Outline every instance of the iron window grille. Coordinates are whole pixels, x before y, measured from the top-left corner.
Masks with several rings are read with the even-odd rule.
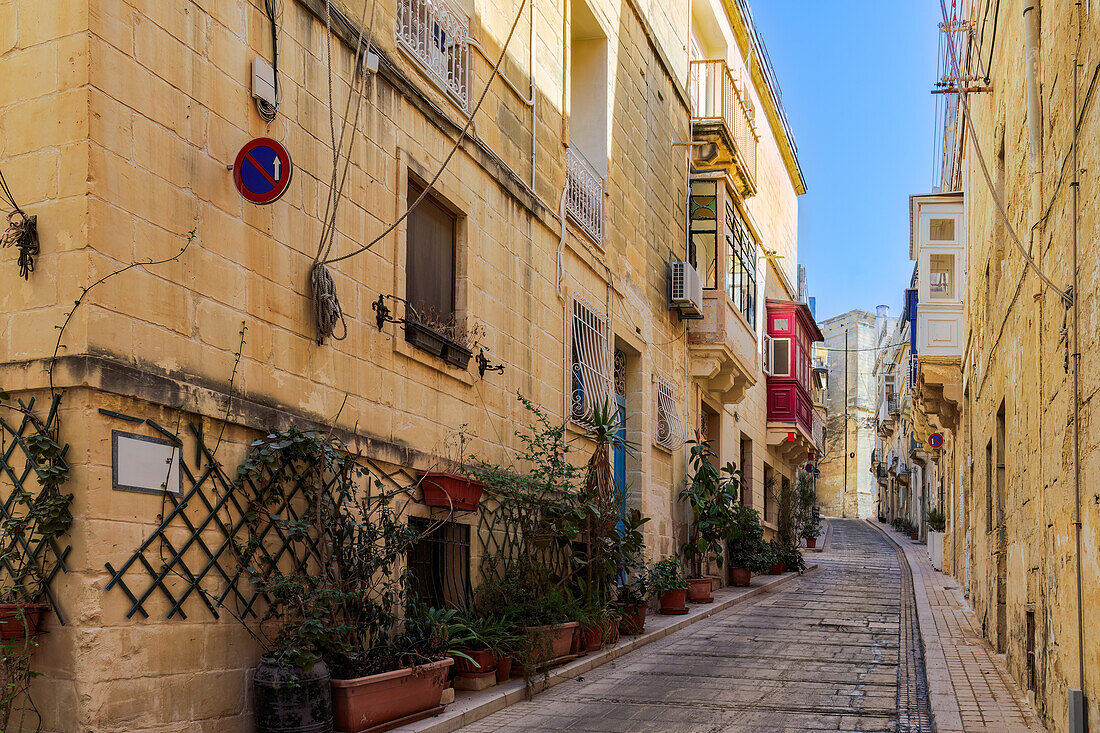
[[[470,576],[470,526],[452,522],[442,522],[429,532],[433,524],[431,520],[410,517],[409,525],[422,537],[409,552],[408,561],[411,579],[410,586],[416,600],[435,608],[467,608],[473,603]]]
[[[584,156],[574,147],[568,147],[567,152],[567,195],[566,206],[567,212],[588,236],[598,245],[602,245],[603,195],[604,179]]]
[[[598,313],[592,305],[582,298],[574,296],[572,303],[572,334],[571,357],[572,391],[571,417],[574,422],[587,427],[591,426],[596,409],[606,409],[611,405],[613,382],[609,337],[609,324],[606,318]]]
[[[421,64],[435,82],[465,111],[469,108],[468,82],[469,78],[469,19],[445,0],[400,0],[398,7],[397,28],[397,44]]]
[[[683,443],[683,426],[678,411],[675,398],[675,389],[671,382],[660,376],[656,376],[657,402],[657,417],[655,441],[658,445],[670,451],[680,447]]]

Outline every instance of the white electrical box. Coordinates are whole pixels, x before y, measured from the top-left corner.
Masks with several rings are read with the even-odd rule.
[[[254,57],[252,64],[252,97],[261,100],[272,106],[276,105],[275,73],[272,65],[260,57]]]

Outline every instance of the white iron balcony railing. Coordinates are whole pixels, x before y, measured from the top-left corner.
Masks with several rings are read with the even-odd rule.
[[[574,147],[568,147],[567,152],[567,185],[568,191],[566,204],[568,213],[593,241],[602,245],[603,202],[603,193],[604,179],[581,153]]]
[[[399,45],[424,66],[429,75],[465,110],[469,107],[468,89],[469,69],[469,20],[465,15],[451,7],[447,0],[398,0],[397,39]]]
[[[758,137],[753,119],[750,100],[743,90],[744,82],[739,88],[728,66],[723,60],[693,60],[690,65],[690,91],[693,122],[719,122],[723,124],[734,143],[744,166],[746,175],[755,183],[756,173],[756,158]]]

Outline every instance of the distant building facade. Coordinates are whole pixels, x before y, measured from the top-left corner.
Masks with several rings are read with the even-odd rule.
[[[828,370],[827,424],[824,454],[819,462],[818,497],[823,513],[830,516],[867,518],[875,516],[876,487],[869,468],[875,439],[876,384],[874,377],[876,346],[876,316],[863,310],[853,310],[822,322]]]

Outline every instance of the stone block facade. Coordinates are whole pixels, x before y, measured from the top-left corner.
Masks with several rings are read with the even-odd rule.
[[[378,1],[369,42],[380,63],[348,105],[358,34],[367,4],[357,0],[282,0],[278,29],[280,110],[269,125],[257,114],[251,95],[251,63],[272,57],[271,27],[260,3],[225,0],[186,4],[151,0],[4,0],[0,8],[0,164],[21,208],[37,216],[42,250],[30,280],[19,279],[12,249],[0,258],[0,387],[23,399],[62,390],[61,437],[69,446],[74,500],[68,569],[54,584],[67,624],[52,622],[35,657],[34,695],[45,731],[238,731],[251,725],[250,672],[261,651],[231,616],[189,599],[182,619],[155,593],[140,614],[111,577],[158,528],[165,497],[115,490],[112,433],[119,430],[158,439],[158,425],[178,436],[181,453],[198,468],[201,442],[231,471],[252,441],[272,427],[324,425],[369,459],[411,474],[443,465],[455,440],[485,460],[508,464],[520,443],[513,433],[529,421],[517,392],[566,421],[571,408],[570,305],[583,297],[607,323],[607,349],[622,354],[622,393],[628,436],[639,448],[626,460],[630,503],[647,515],[646,542],[650,558],[676,553],[685,536],[685,509],[676,497],[687,468],[683,442],[700,424],[704,396],[688,374],[683,322],[668,306],[668,263],[685,258],[688,167],[681,142],[691,138],[686,5],[595,0],[527,0],[496,79],[491,73],[520,3],[455,2],[482,54],[469,52],[469,106],[489,87],[469,132],[431,190],[455,220],[454,306],[456,318],[484,329],[480,346],[504,374],[458,369],[406,342],[399,325],[377,325],[372,304],[382,295],[406,295],[406,223],[357,256],[329,264],[346,323],[346,338],[318,344],[310,279],[331,191],[334,134],[353,144],[330,256],[344,255],[382,235],[410,204],[410,182],[432,182],[466,123],[466,111],[396,38],[400,0]],[[727,26],[726,58],[743,70],[757,114],[759,194],[743,203],[763,248],[784,255],[761,268],[761,295],[789,298],[797,259],[797,196],[805,189],[779,103],[750,48],[756,33],[735,4],[714,2]],[[587,6],[607,43],[608,111],[602,241],[594,242],[563,209],[571,119],[569,103],[570,17]],[[752,439],[752,503],[764,507],[763,464],[793,478],[794,465],[767,445],[764,378],[736,405],[713,405],[721,417],[721,460],[739,463],[741,439]],[[241,146],[261,135],[281,141],[294,158],[293,180],[284,197],[271,206],[250,205],[234,189],[231,167]],[[672,385],[681,433],[671,447],[657,444],[657,376]],[[424,516],[426,509],[411,503],[408,516]]]

